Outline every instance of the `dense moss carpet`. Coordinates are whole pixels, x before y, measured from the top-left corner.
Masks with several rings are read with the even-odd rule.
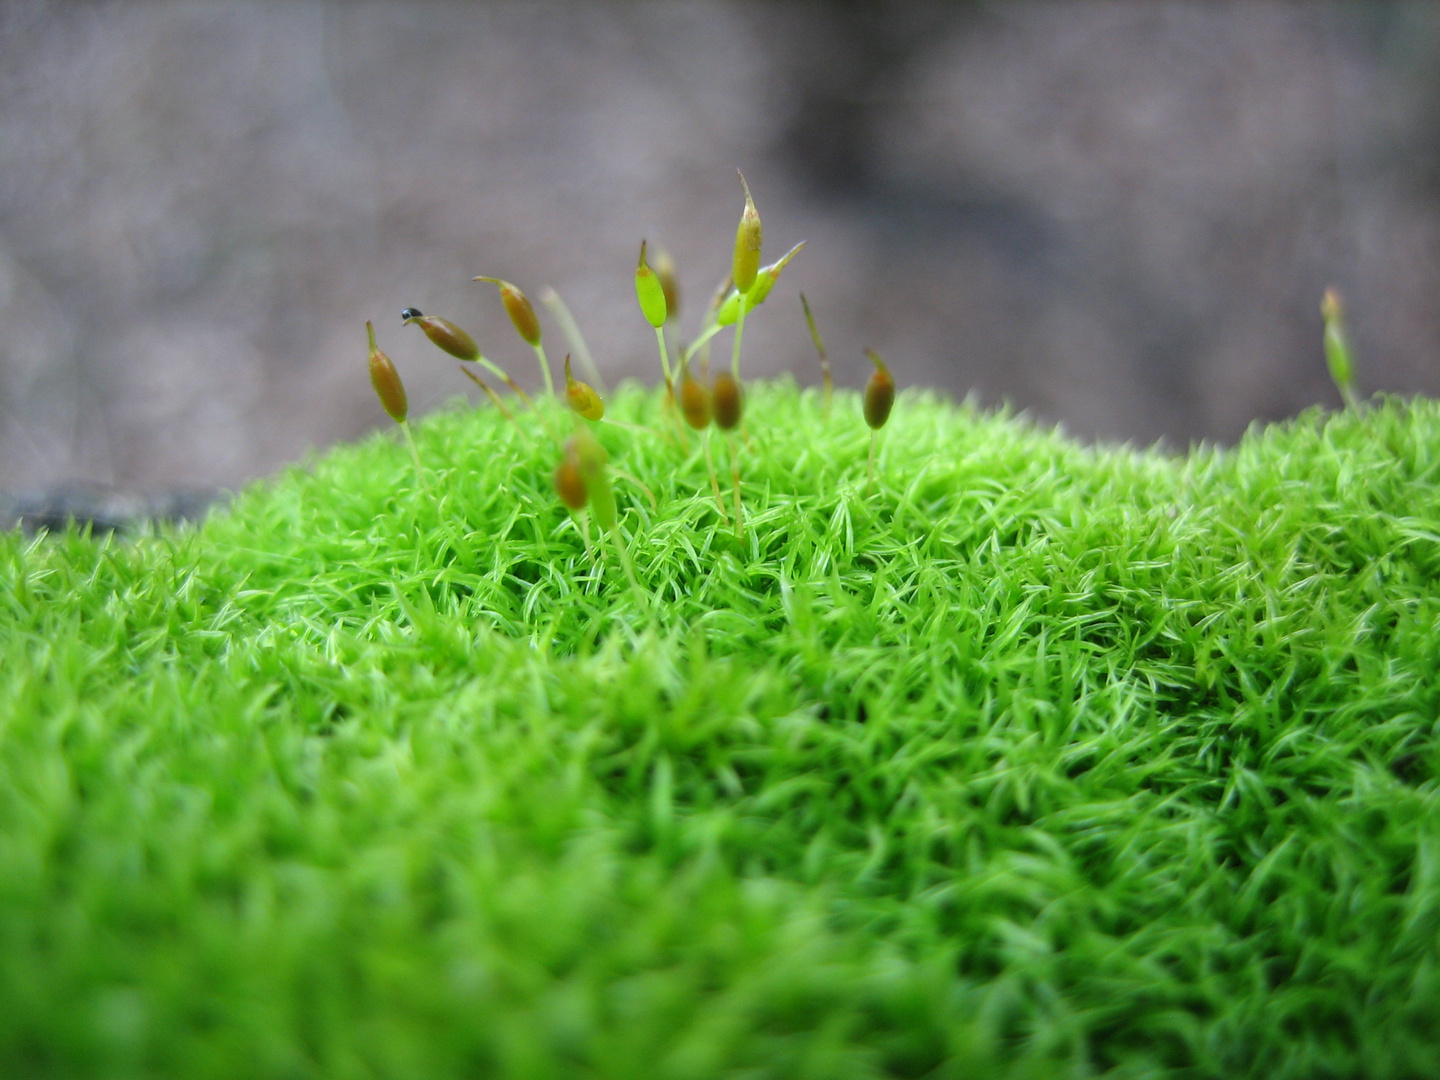
[[[1440,409],[1398,400],[1253,431],[1236,449],[1186,455],[1085,448],[1009,417],[903,394],[883,441],[878,485],[866,491],[867,435],[852,394],[825,420],[817,397],[784,383],[753,390],[743,470],[748,533],[742,545],[719,521],[698,443],[616,426],[604,428],[641,593],[628,587],[613,547],[593,556],[549,487],[561,417],[522,416],[534,444],[492,410],[443,412],[417,431],[431,490],[418,489],[406,449],[382,435],[253,489],[202,527],[127,540],[0,536],[0,1075],[8,1077],[769,1077],[1440,1076],[1440,680]],[[619,419],[664,430],[657,397],[630,389],[610,404]]]

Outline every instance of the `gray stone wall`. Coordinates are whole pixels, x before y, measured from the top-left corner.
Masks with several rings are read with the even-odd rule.
[[[373,318],[421,413],[473,388],[397,314],[407,304],[461,321],[493,357],[533,384],[535,367],[479,273],[561,290],[609,378],[656,375],[652,333],[636,311],[629,277],[641,236],[668,247],[681,267],[687,333],[726,263],[741,200],[734,167],[744,167],[766,223],[767,252],[810,240],[746,335],[747,372],[818,378],[795,292],[810,296],[842,382],[863,381],[865,344],[884,352],[899,380],[1019,405],[1084,437],[1149,441],[1233,440],[1252,419],[1287,416],[1314,402],[1338,403],[1320,356],[1319,294],[1334,283],[1348,298],[1362,390],[1440,392],[1440,4],[1130,3],[927,5],[852,2],[807,4],[0,4],[0,490],[32,491],[75,480],[140,490],[229,487],[387,422],[366,381],[363,322]]]

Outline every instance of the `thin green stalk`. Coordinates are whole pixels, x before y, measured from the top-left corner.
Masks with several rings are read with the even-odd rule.
[[[408,420],[400,420],[398,423],[409,449],[417,478],[422,488],[428,493],[430,488],[423,469],[418,451]]]
[[[729,516],[725,508],[723,495],[721,491],[710,445],[711,430],[707,427],[702,436],[702,440],[707,468],[713,492],[718,510],[723,521],[728,526],[730,522]]]
[[[554,317],[574,354],[590,382],[604,396],[609,396],[609,389],[596,364],[580,329],[569,308],[555,289],[547,286],[540,292],[540,299]]]
[[[710,321],[698,337],[692,342],[687,350],[688,355],[693,356],[715,336],[722,327],[716,322]]]
[[[548,397],[555,398],[554,384],[543,344],[537,343],[533,346],[543,377]]]
[[[668,349],[664,333],[664,327],[654,327],[657,340],[665,382],[668,390],[673,394],[673,379],[668,354]]]
[[[740,379],[740,362],[741,346],[746,317],[748,296],[741,295],[739,303],[732,358],[732,373],[738,383]]]

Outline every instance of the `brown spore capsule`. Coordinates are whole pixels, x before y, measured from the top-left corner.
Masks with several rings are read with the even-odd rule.
[[[895,384],[882,358],[872,349],[866,349],[866,354],[872,361],[876,368],[866,385],[863,398],[863,409],[866,422],[873,430],[878,430],[885,425],[893,407],[895,395]]]
[[[366,326],[369,343],[369,371],[372,384],[383,407],[395,422],[403,425],[408,415],[408,403],[403,384],[393,363],[385,353],[378,349],[372,323],[367,321]]]
[[[714,419],[717,426],[726,432],[738,428],[743,415],[743,393],[739,382],[730,372],[721,372],[713,381],[711,397]]]
[[[406,308],[402,313],[402,321],[405,325],[416,324],[436,346],[460,360],[476,361],[480,354],[478,347],[469,334],[453,322],[439,317],[423,315],[417,308]]]
[[[682,413],[687,423],[695,430],[703,430],[710,424],[712,416],[710,395],[704,385],[692,376],[687,362],[680,382],[679,391],[679,402]]]
[[[556,492],[560,499],[570,510],[578,512],[586,506],[588,499],[588,490],[574,453],[567,453],[556,468],[553,479]]]
[[[485,282],[496,285],[499,289],[503,306],[520,336],[533,347],[541,343],[541,326],[532,304],[521,290],[511,283],[498,278],[479,276],[472,280]]]

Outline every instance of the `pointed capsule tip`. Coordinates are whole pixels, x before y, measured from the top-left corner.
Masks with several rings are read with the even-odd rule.
[[[636,269],[644,267],[646,264],[647,240],[642,239],[640,247],[639,257]]]

